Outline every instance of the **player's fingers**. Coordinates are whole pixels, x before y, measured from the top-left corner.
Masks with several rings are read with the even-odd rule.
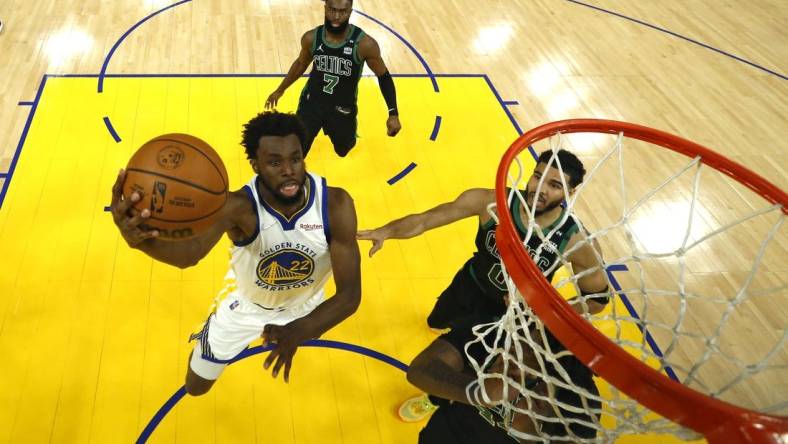
[[[262,335],[263,343],[264,347],[278,342],[279,330],[279,326],[269,324],[264,327]]]
[[[144,209],[140,212],[133,213],[131,217],[126,218],[124,225],[126,229],[131,229],[138,228],[144,221],[150,217],[150,209]]]
[[[356,238],[360,240],[366,240],[370,239],[370,234],[373,230],[359,230],[358,232],[357,230]]]
[[[288,353],[284,353],[279,355],[277,360],[276,361],[272,370],[272,377],[276,378],[278,375],[282,367],[288,359]]]
[[[268,336],[270,335],[273,326],[270,324],[266,324],[268,325],[265,325],[262,331],[261,336],[263,339],[264,346],[266,344]]]
[[[139,235],[140,242],[148,239],[155,238],[159,237],[160,233],[158,230],[151,230],[149,231],[141,231]]]
[[[371,257],[378,251],[382,248],[383,242],[384,241],[374,241],[372,247],[369,252],[369,257]]]
[[[137,226],[143,221],[138,219],[140,218],[142,213],[131,206],[139,200],[139,196],[135,191],[130,199],[125,199],[118,204],[116,208],[113,209],[113,216],[115,219],[116,224],[122,231],[127,232],[138,230]],[[147,211],[149,215],[149,210],[145,209],[143,212]]]
[[[125,172],[122,168],[119,172],[115,182],[113,185],[112,190],[111,206],[113,209],[121,199],[122,193],[122,187],[124,180],[125,176]]]
[[[289,382],[289,377],[295,352],[298,350],[296,348],[291,355],[289,357],[285,363],[284,374],[284,380],[286,383]]]
[[[268,369],[273,362],[278,358],[279,354],[280,351],[278,347],[271,350],[271,351],[268,356],[265,360],[263,364],[263,369]]]

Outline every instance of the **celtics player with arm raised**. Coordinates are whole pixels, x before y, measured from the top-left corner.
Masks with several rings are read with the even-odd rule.
[[[138,214],[131,206],[141,197],[135,193],[126,200],[121,195],[124,172],[120,174],[113,188],[112,212],[115,223],[129,246],[140,250],[155,259],[182,268],[194,265],[206,256],[224,234],[233,242],[226,295],[200,329],[189,338],[195,341],[186,376],[186,391],[194,396],[206,393],[223,371],[224,367],[254,340],[262,336],[264,344],[277,344],[264,362],[265,369],[273,365],[272,373],[275,378],[283,369],[284,379],[288,382],[293,357],[299,344],[306,340],[318,337],[356,311],[360,301],[360,256],[356,238],[356,214],[352,198],[344,189],[327,186],[325,178],[306,172],[302,149],[307,137],[303,125],[295,115],[267,111],[251,119],[245,126],[242,143],[255,175],[244,187],[230,193],[217,222],[203,235],[184,241],[161,241],[157,231],[144,231],[144,221],[151,215],[147,208]],[[337,294],[325,300],[323,287],[333,272]]]
[[[356,145],[357,115],[357,90],[364,63],[368,64],[373,73],[377,76],[380,88],[388,109],[386,125],[388,135],[394,137],[401,129],[394,82],[382,58],[377,42],[358,27],[349,24],[353,0],[325,0],[325,24],[304,33],[301,39],[301,51],[277,89],[269,95],[265,105],[268,109],[275,107],[287,88],[301,76],[312,63],[312,68],[306,85],[301,93],[297,113],[307,128],[308,140],[305,146],[305,157],[309,151],[314,140],[321,128],[330,139],[337,154],[343,158]]]
[[[387,239],[408,239],[429,230],[469,217],[478,217],[479,225],[475,241],[477,250],[456,274],[451,283],[439,297],[426,322],[430,328],[445,329],[469,317],[493,317],[502,315],[505,311],[504,297],[507,293],[495,238],[495,222],[486,209],[495,201],[495,189],[470,189],[461,193],[457,199],[437,206],[422,213],[405,216],[376,229],[358,231],[358,239],[373,241],[370,257],[379,250]],[[607,279],[590,244],[584,243],[574,250],[575,245],[586,239],[586,234],[575,217],[564,217],[566,209],[561,205],[583,180],[585,171],[581,161],[572,153],[561,149],[556,155],[564,174],[563,182],[552,151],[545,151],[539,156],[535,169],[526,186],[525,198],[528,205],[535,207],[535,222],[546,236],[553,232],[544,246],[541,237],[533,234],[526,245],[533,259],[550,281],[561,253],[572,251],[566,258],[576,275],[588,271],[578,282],[582,297],[575,300],[573,306],[577,312],[594,314],[600,312],[608,301],[605,294],[608,288]],[[520,237],[524,238],[527,232],[529,212],[514,195],[509,206]],[[409,400],[399,412],[403,419],[416,418],[431,410],[429,403],[423,409]],[[563,186],[564,180],[568,189]]]

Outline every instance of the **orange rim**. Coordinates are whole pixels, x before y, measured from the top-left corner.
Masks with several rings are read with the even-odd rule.
[[[508,211],[501,211],[496,232],[496,242],[507,271],[529,305],[551,332],[576,356],[599,376],[646,407],[668,419],[703,434],[710,443],[752,442],[757,443],[781,443],[788,434],[788,419],[744,409],[693,390],[671,379],[648,366],[611,341],[576,313],[544,277],[525,250],[516,232],[511,215]],[[655,144],[690,157],[700,156],[702,162],[740,182],[773,204],[781,204],[783,213],[788,214],[788,194],[745,167],[695,143],[667,133],[640,125],[617,121],[593,119],[573,119],[549,123],[530,130],[514,141],[503,157],[496,175],[496,203],[499,208],[507,208],[506,183],[510,166],[518,154],[533,143],[559,133],[576,133],[583,132],[617,134]]]

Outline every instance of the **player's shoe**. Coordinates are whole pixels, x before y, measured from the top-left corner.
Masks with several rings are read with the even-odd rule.
[[[405,401],[398,409],[398,415],[403,422],[418,422],[430,416],[438,407],[431,403],[427,394],[422,394]]]
[[[449,328],[441,329],[429,327],[429,329],[433,334],[438,335],[442,335],[449,332],[451,329]]]
[[[0,32],[2,32],[3,27],[3,23],[1,20],[0,22]]]

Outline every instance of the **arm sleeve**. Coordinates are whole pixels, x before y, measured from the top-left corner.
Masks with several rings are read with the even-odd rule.
[[[379,86],[385,101],[388,108],[388,112],[390,116],[397,116],[398,114],[395,86],[391,75],[388,70],[384,74],[378,77]]]

